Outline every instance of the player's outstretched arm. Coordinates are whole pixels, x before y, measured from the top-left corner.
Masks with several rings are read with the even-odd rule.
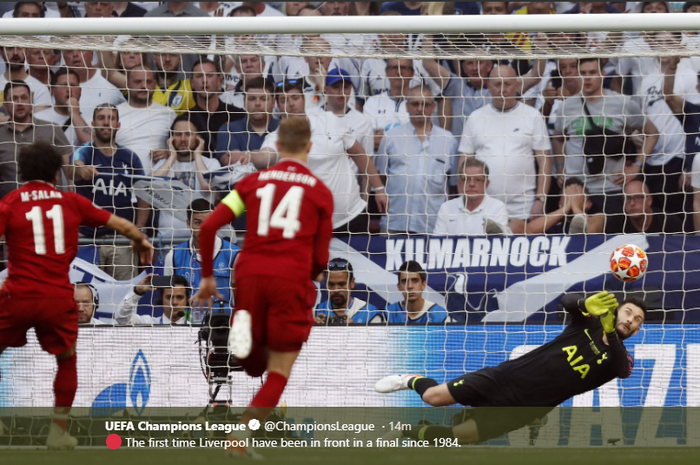
[[[565,294],[560,301],[560,307],[571,315],[574,322],[583,322],[588,315],[585,306],[585,299],[583,295],[579,294]]]
[[[140,231],[133,223],[125,219],[112,214],[105,226],[119,233],[132,241],[132,248],[139,256],[141,265],[151,265],[153,257],[153,248],[145,234]]]

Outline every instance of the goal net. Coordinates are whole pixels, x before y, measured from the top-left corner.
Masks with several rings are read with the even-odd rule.
[[[556,337],[568,321],[557,305],[563,293],[609,291],[646,298],[650,308],[645,327],[626,343],[637,364],[631,377],[568,401],[571,406],[691,406],[700,403],[698,291],[697,191],[700,181],[693,159],[700,135],[700,38],[683,15],[673,15],[660,26],[647,19],[571,15],[556,22],[505,18],[501,25],[487,18],[425,17],[427,27],[415,19],[381,17],[382,22],[329,18],[302,24],[236,19],[131,22],[123,27],[114,21],[52,22],[43,30],[4,30],[1,36],[4,128],[0,127],[0,186],[3,196],[17,187],[16,156],[30,136],[12,128],[31,112],[34,140],[50,140],[67,159],[61,184],[137,223],[151,236],[157,250],[154,268],[136,268],[126,243],[102,230],[84,229],[71,280],[91,284],[75,288],[84,320],[78,340],[79,386],[75,406],[92,408],[95,415],[127,409],[138,414],[145,407],[203,407],[209,400],[206,359],[195,344],[205,314],[177,303],[177,296],[198,287],[197,232],[204,216],[243,176],[267,166],[274,129],[288,113],[306,113],[315,131],[309,165],[334,193],[336,234],[331,245],[332,262],[317,299],[316,322],[283,398],[294,406],[419,406],[418,396],[380,396],[371,389],[377,379],[394,372],[420,372],[442,381],[516,357]],[[54,363],[30,334],[27,348],[7,350],[0,358],[0,407],[51,406]],[[215,263],[217,280],[227,300],[216,311],[231,312],[231,269],[247,225],[243,218],[221,233]],[[623,284],[610,270],[610,253],[624,244],[634,244],[648,253],[648,269],[641,279]],[[260,382],[233,370],[221,393],[239,407],[246,404]],[[149,273],[182,278],[149,279]]]

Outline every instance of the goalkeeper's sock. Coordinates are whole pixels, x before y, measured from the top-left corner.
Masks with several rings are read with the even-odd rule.
[[[78,384],[77,371],[76,355],[74,354],[66,359],[57,360],[58,369],[54,380],[55,408],[57,412],[65,412],[65,414],[55,415],[53,421],[65,431],[67,424],[68,413],[73,403]]]
[[[422,377],[415,377],[408,381],[408,387],[412,389],[418,393],[422,397],[425,392],[430,388],[439,385],[434,379]]]
[[[446,438],[451,439],[455,438],[452,427],[438,426],[413,426],[410,431],[406,431],[405,436],[421,441],[426,440],[431,442],[435,439]]]

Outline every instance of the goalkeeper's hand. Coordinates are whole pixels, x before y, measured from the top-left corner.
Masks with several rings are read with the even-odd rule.
[[[606,291],[588,297],[585,302],[586,311],[590,314],[599,317],[602,325],[606,333],[611,333],[615,331],[616,311],[619,305],[617,300],[614,295],[610,294]]]

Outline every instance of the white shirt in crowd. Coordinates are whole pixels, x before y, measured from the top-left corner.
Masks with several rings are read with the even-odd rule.
[[[150,150],[166,149],[171,125],[176,116],[175,111],[155,102],[146,108],[137,108],[130,106],[127,101],[117,106],[121,125],[116,137],[116,142],[134,151],[139,157],[142,163],[145,175],[149,175],[153,172]]]
[[[409,115],[406,108],[406,98],[400,98],[395,99],[389,96],[388,92],[382,92],[382,93],[368,98],[363,108],[363,112],[369,119],[374,131],[387,131],[392,128],[409,122]]]
[[[498,111],[490,104],[474,111],[466,121],[458,151],[466,155],[473,154],[488,165],[490,183],[486,193],[506,204],[510,218],[528,219],[535,200],[537,180],[534,151],[551,150],[546,124],[540,113],[529,105],[519,103],[509,111]]]
[[[81,110],[81,114],[88,124],[92,121],[94,110],[99,104],[108,103],[117,106],[126,102],[126,99],[120,90],[101,75],[102,74],[98,71],[87,81],[80,83],[81,91],[81,97],[79,102]]]
[[[334,202],[333,227],[337,228],[349,222],[364,210],[367,203],[361,198],[359,186],[355,174],[351,166],[352,161],[346,151],[355,144],[355,139],[350,131],[342,121],[331,112],[312,112],[307,115],[311,125],[312,135],[312,145],[308,160],[308,164],[313,173],[323,181],[333,194]],[[262,148],[277,149],[275,144],[278,139],[278,129],[265,138]]]
[[[185,162],[175,161],[166,176],[181,181],[192,189],[190,196],[190,202],[198,198],[204,198],[211,203],[214,199],[210,191],[204,192],[197,176],[197,169],[195,161]],[[189,237],[191,232],[185,221],[176,217],[173,210],[167,210],[161,209],[159,219],[159,236],[164,240]],[[214,171],[221,168],[220,162],[214,158],[202,157],[204,163],[208,172]],[[164,159],[156,163],[153,168],[154,173],[167,161]]]
[[[486,219],[490,219],[502,225],[506,229],[508,222],[508,214],[505,204],[501,201],[486,195],[485,196],[479,206],[472,211],[468,210],[465,205],[465,198],[461,196],[443,203],[438,211],[437,218],[433,233],[440,235],[472,235],[477,236],[484,235],[484,226]]]
[[[362,62],[361,72],[363,89],[363,95],[367,97],[378,95],[384,92],[388,92],[389,86],[389,82],[386,73],[386,61],[383,59],[367,59]],[[419,85],[423,82],[430,88],[434,95],[440,95],[442,90],[425,69],[421,60],[413,60],[414,74],[411,85],[412,87]]]
[[[184,317],[173,323],[170,319],[163,315],[156,317],[149,315],[140,315],[136,313],[139,301],[143,296],[138,295],[132,290],[127,294],[115,313],[115,320],[118,325],[182,325],[186,323],[186,319]]]
[[[659,138],[654,150],[654,154],[646,159],[646,163],[653,166],[660,166],[665,164],[675,157],[682,157],[684,153],[686,136],[683,127],[664,99],[662,90],[664,79],[660,72],[657,64],[656,73],[645,76],[641,82],[640,89],[642,100],[642,108],[644,113],[658,129]],[[686,93],[687,79],[677,79],[681,77],[677,72],[677,78],[674,85],[674,93],[683,95],[686,100],[692,101]],[[697,75],[693,75],[696,85],[697,83]]]

